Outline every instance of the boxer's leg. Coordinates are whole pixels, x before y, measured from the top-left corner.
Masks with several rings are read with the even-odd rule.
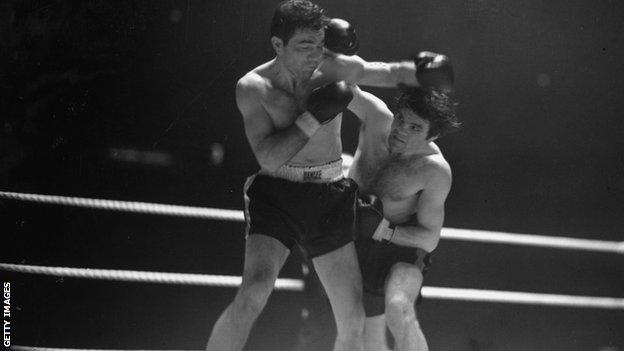
[[[329,253],[314,258],[313,262],[316,270],[330,300],[337,326],[337,337],[334,351],[363,351],[363,345],[362,338],[365,318],[362,303],[362,282],[353,242],[352,242]]]
[[[390,351],[387,346],[386,329],[386,322],[384,314],[370,317],[366,318],[365,326],[364,339],[364,346],[366,351]]]
[[[245,258],[242,284],[237,293],[234,300],[225,310],[215,324],[206,349],[208,351],[238,351],[243,348],[253,324],[264,307],[272,291],[279,272],[290,252],[281,242],[274,238],[264,235],[255,234],[247,237],[245,252]]]
[[[427,351],[428,349],[426,341],[415,314],[415,302],[420,292],[423,280],[423,276],[419,267],[414,264],[400,262],[393,265],[390,271],[385,290],[386,294],[386,318],[388,326],[394,337],[397,351]]]

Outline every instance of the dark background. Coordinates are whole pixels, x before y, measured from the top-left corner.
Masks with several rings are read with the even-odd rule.
[[[247,71],[273,57],[267,29],[276,1],[261,0],[215,1],[92,1],[0,1],[0,118],[0,186],[1,190],[237,209],[242,209],[241,184],[257,167],[244,136],[242,121],[234,103],[234,83]],[[335,1],[318,1],[333,16],[348,19],[356,26],[361,42],[360,55],[367,60],[398,61],[424,49],[448,54],[454,62],[462,130],[438,141],[453,169],[454,183],[446,208],[445,226],[619,241],[624,241],[624,124],[622,120],[624,81],[624,6],[618,1],[563,0]],[[41,265],[239,275],[242,268],[243,224],[82,209],[0,200],[1,262]],[[54,347],[203,349],[214,320],[234,295],[233,289],[95,281],[2,273],[3,281],[12,281],[12,343]],[[624,315],[622,311],[523,306],[428,300],[417,311],[432,350],[624,350]],[[426,285],[598,296],[624,297],[623,256],[498,245],[441,241]],[[287,350],[292,346],[300,319],[301,294],[276,291],[247,343],[250,350]],[[358,124],[353,116],[344,116],[344,151],[354,153]],[[286,265],[282,277],[300,277],[297,254]],[[394,89],[369,89],[393,106]]]

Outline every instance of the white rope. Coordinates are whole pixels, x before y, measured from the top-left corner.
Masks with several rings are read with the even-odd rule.
[[[624,298],[602,297],[576,296],[572,295],[546,294],[521,292],[454,288],[432,287],[423,287],[421,292],[424,298],[445,299],[451,300],[470,301],[498,303],[509,303],[535,305],[558,306],[585,308],[616,309],[624,311]]]
[[[243,211],[184,206],[139,202],[132,202],[98,199],[32,194],[0,191],[0,198],[17,200],[71,206],[141,213],[190,217],[230,221],[244,221]],[[443,228],[441,235],[442,239],[532,246],[550,248],[624,254],[624,242],[594,240],[563,237],[509,233],[489,231],[448,228]]]
[[[84,198],[48,195],[20,193],[0,191],[0,198],[32,202],[52,204],[87,208],[100,209],[129,212],[188,217],[203,218],[230,221],[244,221],[243,211],[209,208],[173,205],[139,202],[132,202],[111,200]]]
[[[451,228],[442,228],[441,237],[448,240],[453,240],[477,242],[496,243],[515,245],[521,245],[573,250],[578,250],[624,254],[624,242],[594,240],[565,237],[560,237],[499,232]]]
[[[223,287],[237,287],[241,285],[242,279],[240,276],[214,275],[190,274],[156,272],[82,268],[54,267],[0,263],[0,270],[23,273],[34,274],[40,274],[64,277],[135,282],[197,285]],[[304,285],[303,281],[295,279],[278,278],[275,284],[275,290],[303,291]]]
[[[472,301],[557,306],[609,309],[624,310],[624,298],[598,297],[544,294],[520,292],[487,290],[432,287],[422,287],[423,297],[434,299],[446,299],[464,301]],[[0,270],[34,274],[43,274],[57,276],[81,278],[143,282],[195,285],[203,285],[225,287],[238,287],[242,277],[190,274],[112,270],[77,268],[34,266],[0,263]],[[301,280],[291,279],[278,279],[275,285],[276,289],[296,291],[302,291],[305,283]]]

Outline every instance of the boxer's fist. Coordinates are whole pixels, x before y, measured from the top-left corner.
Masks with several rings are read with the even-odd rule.
[[[363,238],[371,239],[375,233],[376,230],[383,219],[383,209],[381,201],[376,197],[372,195],[363,195],[361,193],[356,214],[356,233],[358,237]]]
[[[423,51],[418,54],[414,60],[416,67],[416,77],[419,84],[424,88],[431,88],[443,91],[444,92],[450,92],[453,90],[454,76],[453,68],[447,56],[426,51]]]
[[[353,98],[353,93],[346,83],[342,82],[334,82],[320,87],[313,90],[307,101],[307,111],[309,111],[320,124],[324,124],[328,123],[346,108]]]
[[[339,53],[346,55],[352,55],[356,54],[359,48],[359,42],[353,26],[348,22],[344,20],[336,18],[332,18],[325,29],[325,47],[332,52]]]

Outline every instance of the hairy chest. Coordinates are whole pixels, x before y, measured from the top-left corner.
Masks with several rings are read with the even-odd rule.
[[[422,183],[417,165],[407,162],[390,158],[379,163],[377,167],[377,171],[373,173],[371,186],[377,196],[385,200],[398,202],[412,198],[423,188]]]

